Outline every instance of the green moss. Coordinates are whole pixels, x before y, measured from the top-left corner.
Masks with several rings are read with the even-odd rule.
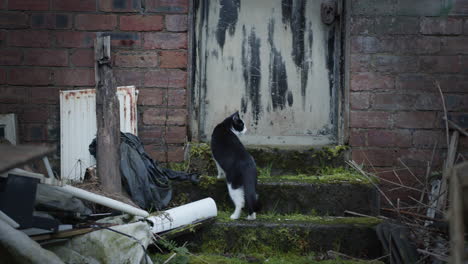
[[[326,184],[341,183],[364,184],[369,184],[372,182],[378,182],[377,178],[369,179],[363,176],[359,173],[352,170],[341,167],[335,168],[331,168],[327,167],[320,170],[318,175],[299,174],[295,175],[285,175],[273,177],[266,176],[263,174],[259,175],[259,182],[290,182],[313,183],[319,183]]]
[[[299,222],[303,223],[306,222],[312,224],[323,224],[328,225],[347,224],[366,225],[373,226],[379,224],[382,220],[378,218],[374,217],[328,217],[298,214],[280,215],[271,213],[263,214],[259,213],[261,214],[257,214],[257,218],[255,221],[259,222],[278,223],[295,223]],[[230,213],[228,212],[219,211],[217,218],[218,222],[249,221],[244,219],[234,220],[230,219]]]
[[[217,183],[219,181],[224,181],[224,179],[217,179],[217,178],[213,176],[209,176],[203,175],[201,177],[200,175],[199,187],[202,189],[206,189]]]
[[[258,263],[281,264],[359,264],[368,263],[372,264],[383,263],[381,262],[357,261],[352,261],[339,259],[333,260],[325,260],[319,261],[314,254],[310,254],[306,256],[296,255],[292,254],[278,255],[266,255],[258,254],[244,255],[242,254],[234,256],[228,256],[208,254],[202,255],[195,255],[190,257],[190,263],[197,264],[213,263],[222,264],[243,264]]]

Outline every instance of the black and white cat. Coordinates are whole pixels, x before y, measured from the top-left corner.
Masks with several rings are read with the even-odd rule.
[[[257,173],[255,161],[252,156],[248,153],[238,137],[246,132],[246,128],[244,123],[240,117],[237,111],[215,127],[211,139],[211,150],[218,169],[218,178],[226,178],[227,185],[229,194],[235,206],[235,210],[230,219],[238,219],[245,204],[249,212],[246,220],[255,220],[258,209],[258,205],[256,189],[257,183]]]

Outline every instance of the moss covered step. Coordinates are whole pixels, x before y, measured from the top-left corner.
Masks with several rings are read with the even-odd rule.
[[[362,214],[375,215],[379,212],[379,194],[367,180],[358,178],[349,178],[349,176],[338,175],[318,176],[295,176],[271,177],[260,177],[257,189],[261,205],[261,212],[266,213],[272,213],[285,214],[298,213],[312,215],[320,215],[343,216],[346,210],[357,212]],[[195,185],[188,182],[175,182],[172,205],[176,206],[208,197],[212,197],[216,202],[219,210],[232,210],[233,206],[228,194],[226,184],[224,180],[219,180],[212,176],[201,176],[199,185]]]
[[[300,215],[265,215],[259,214],[257,220],[253,221],[229,219],[229,213],[220,211],[217,222],[198,231],[178,238],[179,241],[189,241],[187,246],[191,252],[198,252],[220,254],[262,254],[285,253],[299,255],[307,255],[313,252],[326,252],[331,249],[351,256],[371,259],[381,256],[381,247],[374,229],[381,220],[370,217],[365,218],[347,217],[316,217]]]
[[[347,150],[347,146],[336,146],[316,148],[306,148],[290,147],[284,146],[280,148],[276,147],[262,146],[247,146],[247,149],[254,158],[258,167],[269,170],[272,176],[288,174],[319,174],[324,168],[344,166],[344,156]],[[185,165],[189,171],[194,171],[209,175],[216,175],[216,167],[211,155],[211,151],[209,145],[205,143],[193,143],[189,145],[186,157],[187,162]]]
[[[344,260],[340,258],[334,259],[323,260],[324,256],[323,254],[317,254],[311,253],[303,256],[295,254],[252,254],[248,255],[242,254],[199,254],[175,255],[170,263],[179,263],[202,264],[210,263],[211,264],[246,264],[257,263],[280,264],[382,264],[384,263],[379,261],[357,260]],[[165,255],[157,254],[150,255],[154,263],[164,263],[169,257],[173,256],[173,252]]]

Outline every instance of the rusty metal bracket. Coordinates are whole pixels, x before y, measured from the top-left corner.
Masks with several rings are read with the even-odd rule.
[[[336,0],[324,0],[321,5],[321,18],[323,23],[327,25],[329,25],[335,22],[337,16],[339,16],[338,7]]]

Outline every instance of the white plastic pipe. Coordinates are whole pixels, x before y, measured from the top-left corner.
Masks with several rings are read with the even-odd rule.
[[[7,224],[16,229],[17,227],[18,229],[20,225],[14,220],[4,213],[5,212],[0,211],[0,219],[6,222]]]
[[[73,195],[78,198],[97,203],[98,204],[103,205],[110,208],[133,215],[145,217],[149,217],[149,213],[147,211],[137,208],[116,200],[112,199],[78,188],[69,185],[65,185],[61,187],[55,187],[62,191],[66,192]]]
[[[215,201],[211,198],[206,198],[201,200],[190,203],[177,207],[167,210],[156,216],[151,216],[146,219],[153,223],[152,232],[154,233],[158,233],[180,227],[186,225],[201,221],[209,218],[217,216],[217,209]]]

